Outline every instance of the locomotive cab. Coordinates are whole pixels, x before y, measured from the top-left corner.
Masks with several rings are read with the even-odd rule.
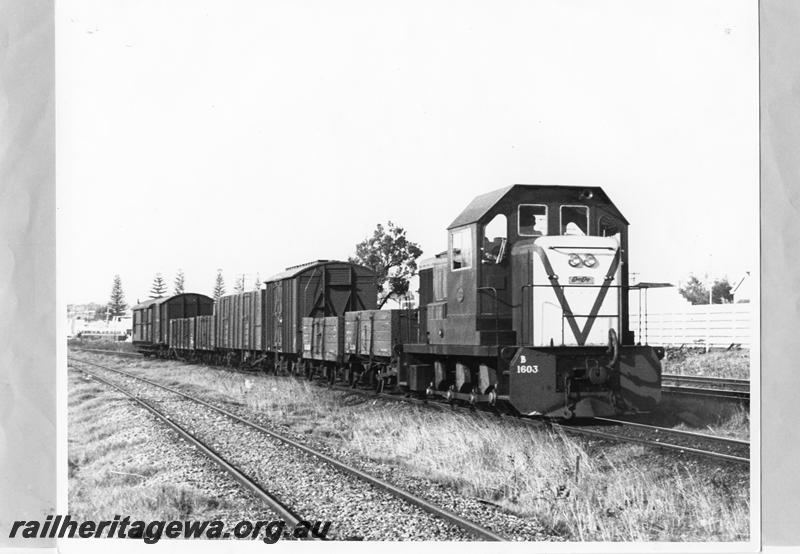
[[[530,294],[532,268],[521,268],[519,258],[532,253],[534,244],[551,242],[555,235],[576,244],[588,241],[588,237],[604,237],[606,246],[615,239],[619,256],[616,266],[620,269],[611,297],[618,298],[616,331],[624,343],[633,343],[626,319],[620,315],[627,312],[627,296],[619,292],[627,285],[627,272],[622,270],[627,261],[627,222],[599,188],[516,185],[477,197],[449,227],[447,256],[420,263],[421,288],[420,305],[426,307],[425,340],[431,344],[489,345],[532,344],[532,313],[527,308],[520,310],[521,294]],[[549,302],[538,307],[546,312],[559,308],[558,303]],[[554,336],[554,344],[573,344],[569,341],[560,341]],[[611,252],[604,245],[599,252]],[[599,260],[607,259],[601,254]]]

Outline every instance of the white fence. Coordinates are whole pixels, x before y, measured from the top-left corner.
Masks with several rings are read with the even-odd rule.
[[[637,306],[631,306],[630,315],[630,329],[634,331],[637,342],[660,346],[684,345],[689,346],[703,346],[726,347],[734,343],[749,348],[752,340],[752,304],[748,303],[731,304],[687,305],[660,306],[656,308],[651,305],[646,315],[642,309],[641,318]]]

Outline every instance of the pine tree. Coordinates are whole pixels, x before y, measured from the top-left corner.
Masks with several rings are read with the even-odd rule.
[[[218,269],[214,287],[213,292],[213,297],[215,301],[225,294],[225,287],[221,269]]]
[[[254,290],[260,290],[261,286],[261,282],[260,275],[258,272],[256,275],[254,286]]]
[[[185,278],[184,273],[182,269],[178,269],[175,279],[174,284],[174,295],[182,294],[184,291],[184,286]]]
[[[150,293],[150,298],[153,299],[158,298],[162,298],[166,294],[167,290],[167,286],[161,274],[162,273],[157,273],[154,278]]]
[[[107,306],[108,308],[108,312],[111,317],[124,315],[125,312],[128,306],[125,302],[124,295],[122,288],[120,276],[118,274],[114,276],[110,300]]]
[[[236,281],[235,285],[234,292],[238,294],[243,293],[245,290],[245,277],[243,273],[240,278]]]

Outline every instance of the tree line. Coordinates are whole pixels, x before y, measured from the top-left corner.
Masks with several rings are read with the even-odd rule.
[[[422,254],[422,250],[418,244],[409,240],[403,227],[388,221],[386,226],[379,223],[371,236],[367,237],[355,246],[355,255],[348,258],[349,262],[365,266],[374,271],[376,275],[375,285],[378,307],[382,308],[391,298],[400,303],[413,297],[409,292],[410,280],[417,272],[416,260]],[[119,275],[114,275],[110,299],[107,305],[107,313],[111,316],[122,316],[128,308]],[[168,286],[161,272],[155,274],[149,293],[149,299],[164,298],[168,292]],[[227,293],[222,269],[218,269],[213,283],[212,296],[215,301]],[[178,269],[173,282],[172,294],[176,295],[185,292],[185,275],[182,269]],[[233,293],[243,293],[247,287],[245,275],[241,274],[235,281]],[[261,285],[260,275],[257,273],[251,290],[258,290]]]
[[[709,304],[709,290],[705,283],[699,279],[694,275],[690,275],[688,280],[680,286],[679,291],[682,296],[694,305],[705,304]],[[733,302],[732,286],[726,277],[715,280],[711,286],[711,303],[716,304],[730,303]]]

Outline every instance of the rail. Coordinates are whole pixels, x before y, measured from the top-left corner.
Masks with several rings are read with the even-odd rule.
[[[225,472],[269,506],[272,510],[291,526],[295,526],[300,523],[301,518],[274,496],[200,440],[147,401],[109,381],[89,370],[72,366],[77,370],[86,374],[123,394],[148,411],[164,424],[173,430],[186,441],[215,463]],[[106,369],[111,369],[89,362],[78,360],[80,362]]]
[[[282,435],[199,398],[151,380],[118,369],[105,366],[84,360],[76,361],[132,378],[175,394],[204,406],[280,441],[299,450],[317,458],[342,471],[366,482],[377,488],[385,491],[425,511],[441,518],[469,532],[478,538],[490,541],[506,541],[507,539],[454,513],[439,507],[421,498],[399,488],[383,480],[337,460],[321,452]]]

